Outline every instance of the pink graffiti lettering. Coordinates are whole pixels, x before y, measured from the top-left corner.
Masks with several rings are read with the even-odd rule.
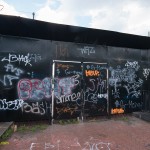
[[[52,79],[47,77],[42,80],[36,79],[21,79],[18,83],[18,94],[19,98],[25,100],[29,99],[34,100],[40,100],[46,98],[51,98],[52,94]],[[72,89],[78,85],[79,83],[79,75],[75,75],[75,76],[64,78],[58,79],[57,77],[54,81],[54,91],[55,97],[59,98],[63,95],[65,95],[67,98],[67,95],[71,95],[72,93]]]
[[[30,99],[34,99],[39,100],[45,98],[50,98],[51,96],[51,79],[49,78],[44,78],[42,81],[38,79],[30,79],[32,80],[27,79],[23,79],[18,82],[18,96],[22,98],[24,100]]]

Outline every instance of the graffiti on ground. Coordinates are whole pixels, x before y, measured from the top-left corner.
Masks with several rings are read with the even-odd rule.
[[[98,139],[94,139],[93,137],[90,137],[89,140],[85,141],[82,145],[79,141],[78,138],[74,138],[74,139],[70,141],[69,139],[68,142],[59,140],[59,139],[54,143],[50,142],[40,143],[31,143],[30,148],[30,150],[37,149],[53,149],[57,150],[66,149],[70,149],[87,150],[111,150],[110,147],[111,143],[107,142],[104,142]]]

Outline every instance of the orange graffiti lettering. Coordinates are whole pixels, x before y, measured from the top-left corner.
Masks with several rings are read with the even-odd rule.
[[[57,68],[65,68],[63,69],[68,68],[66,69],[73,67],[73,65],[63,64],[57,64]]]
[[[85,70],[85,75],[88,76],[99,76],[100,74],[101,73],[97,70]]]
[[[111,114],[119,114],[124,113],[124,110],[121,108],[114,108],[116,109],[111,109]]]
[[[68,107],[58,108],[56,106],[56,109],[58,114],[66,113],[70,113],[72,116],[73,114],[74,113],[77,111],[78,107],[76,106],[71,106],[73,107],[66,106]]]

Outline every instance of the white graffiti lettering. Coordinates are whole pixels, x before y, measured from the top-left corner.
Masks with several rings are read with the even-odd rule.
[[[59,140],[59,139],[54,142],[37,143],[31,143],[30,148],[30,150],[37,149],[45,149],[43,150],[52,149],[58,150],[63,149],[69,149],[86,150],[98,150],[102,149],[106,150],[110,150],[111,143],[107,142],[102,142],[101,140],[93,138],[92,136],[90,139],[84,142],[84,144],[81,144],[81,142],[79,142],[78,138],[70,139],[69,142],[67,142],[64,140]],[[65,146],[64,144],[65,142]],[[68,143],[70,144],[67,144]]]
[[[143,74],[147,81],[147,79],[150,73],[150,69],[146,68],[143,69]]]
[[[140,66],[139,66],[137,61],[132,62],[126,61],[128,62],[124,65],[128,67],[126,68],[134,68],[136,71],[139,70]]]
[[[69,95],[61,95],[59,98],[58,96],[56,102],[57,104],[64,103],[70,101],[70,102],[74,102],[78,103],[78,101],[81,97],[81,93],[79,92],[77,93],[73,93]]]
[[[22,99],[17,99],[13,101],[6,101],[6,99],[2,99],[4,100],[0,100],[0,110],[17,110],[22,107],[22,106],[24,102]]]
[[[117,69],[113,69],[112,67],[110,68],[111,74],[111,76],[109,80],[109,84],[113,87],[114,87],[114,90],[112,90],[112,94],[114,97],[115,98],[120,98],[120,94],[122,94],[119,92],[119,88],[125,88],[127,93],[127,98],[134,98],[132,97],[139,98],[141,95],[141,93],[139,89],[142,85],[143,84],[143,80],[139,78],[138,80],[137,78],[136,71],[138,71],[140,67],[141,66],[139,66],[137,61],[131,62],[127,61],[126,65],[125,63],[126,68],[122,68],[121,70],[121,66],[117,66]]]
[[[143,103],[138,102],[140,103],[134,102],[131,100],[130,100],[126,103],[122,100],[118,101],[118,99],[115,103],[116,108],[120,107],[121,108],[125,110],[126,110],[126,107],[134,109],[135,108],[137,108],[142,109]]]
[[[8,65],[4,66],[6,68],[6,72],[10,72],[15,73],[16,76],[20,76],[23,72],[24,71],[18,68],[16,68],[11,64],[6,64]]]
[[[89,70],[100,70],[107,69],[107,67],[105,66],[101,66],[97,64],[98,65],[94,64],[96,65],[86,65],[86,69]]]
[[[12,80],[18,80],[20,78],[18,76],[8,75],[4,75],[3,80],[1,78],[0,81],[1,82],[5,85],[3,86],[11,86],[12,84]]]
[[[73,70],[75,71],[71,71],[67,69],[65,71],[66,76],[67,75],[73,74],[76,75],[82,75],[82,72],[81,71],[77,71]]]
[[[60,69],[57,68],[56,71],[59,76],[60,73]]]
[[[82,47],[84,48],[78,48],[78,50],[80,50],[82,54],[88,54],[86,55],[95,54],[95,50],[94,47],[86,46]]]
[[[84,145],[85,145],[83,149],[82,147],[82,150],[98,150],[103,149],[110,150],[110,143],[103,142],[98,139],[94,139],[92,136],[89,141],[85,142]]]
[[[15,75],[13,75],[7,74],[3,76],[3,79],[0,79],[0,82],[3,83],[4,86],[12,86],[12,81],[14,80],[18,80],[20,75],[24,73],[23,70],[19,69],[20,68],[15,68],[12,64],[8,64],[5,66],[3,67],[6,68],[6,72],[13,73],[15,73]]]
[[[111,76],[110,81],[112,79],[116,79],[118,83],[119,82],[123,81],[131,83],[135,81],[135,79],[137,76],[136,77],[135,70],[133,68],[129,69],[125,68],[121,69],[119,65],[117,68],[117,69],[112,70],[111,72]]]
[[[84,93],[85,101],[91,102],[96,104],[99,100],[99,98],[105,98],[107,99],[108,97],[106,91],[107,93],[107,81],[105,80],[100,79],[102,78],[97,78],[95,79],[89,79],[89,82],[91,86],[86,88],[86,91]]]
[[[48,104],[48,103],[44,101],[44,102],[34,102],[33,104],[33,102],[29,104],[29,103],[24,102],[23,106],[22,107],[22,112],[35,114],[40,115],[45,115],[45,114],[48,109],[51,110],[51,104]],[[44,104],[45,103],[45,106]]]
[[[33,148],[36,149],[34,148],[39,148],[39,143],[31,143],[30,150],[32,150]]]
[[[8,61],[9,63],[18,62],[19,62],[20,65],[21,62],[25,63],[25,66],[29,65],[32,66],[31,62],[33,59],[34,62],[38,62],[36,61],[41,60],[41,56],[38,54],[31,54],[29,53],[26,55],[21,54],[23,55],[20,54],[16,55],[17,54],[10,54],[10,52],[8,58],[4,57],[4,59],[3,57],[1,61]]]
[[[42,58],[40,54],[28,54],[30,55],[29,59],[35,62],[35,63],[41,60],[42,60]]]
[[[27,64],[28,65],[32,66],[31,62],[30,64],[31,61],[29,57],[30,54],[28,53],[26,56],[22,55],[19,54],[18,56],[14,54],[10,54],[10,52],[8,58],[4,57],[1,61],[8,61],[9,63],[14,62],[19,62],[20,65],[20,62],[24,62],[26,67]]]
[[[115,98],[120,98],[119,94],[120,95],[119,89],[118,89],[115,91],[112,90],[112,94],[114,97]]]
[[[99,92],[97,97],[99,98],[103,98],[107,99],[108,98],[108,94],[107,93],[103,94],[99,94]]]
[[[123,88],[124,86],[127,92],[128,92],[128,96],[132,96],[130,97],[136,96],[136,98],[139,98],[140,94],[141,96],[141,91],[139,90],[138,89],[142,86],[143,82],[143,80],[141,79],[139,79],[138,82],[134,82],[133,84],[124,85]]]

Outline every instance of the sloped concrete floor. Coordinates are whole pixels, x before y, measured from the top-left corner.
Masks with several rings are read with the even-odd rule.
[[[0,138],[4,133],[13,123],[14,122],[0,122]]]
[[[150,112],[134,112],[133,114],[134,116],[146,121],[150,122]]]
[[[150,123],[142,120],[133,116],[123,117],[114,117],[110,119],[106,119],[90,120],[89,121],[77,124],[60,125],[56,124],[47,127],[47,129],[33,133],[34,132],[24,132],[26,133],[15,132],[11,137],[11,138],[4,142],[8,143],[5,145],[1,145],[0,148],[2,150],[150,150]]]

